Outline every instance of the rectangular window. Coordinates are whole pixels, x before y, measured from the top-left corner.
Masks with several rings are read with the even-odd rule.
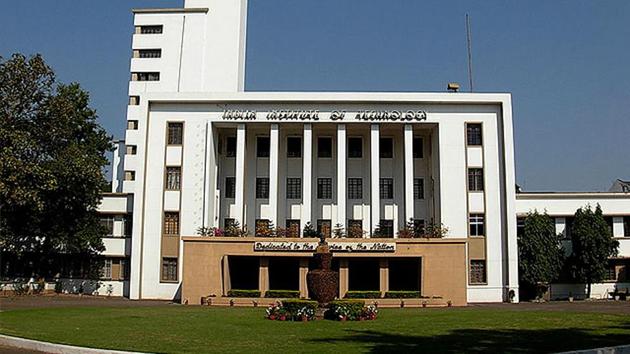
[[[257,155],[255,156],[260,157],[267,158],[269,157],[270,149],[270,138],[268,137],[257,137],[257,148],[256,146]]]
[[[130,265],[128,259],[121,259],[120,262],[119,275],[119,279],[122,280],[127,280],[129,279],[130,271]]]
[[[104,259],[103,268],[102,267],[101,277],[104,279],[111,279],[112,277],[112,259],[108,258],[106,259]]]
[[[287,140],[287,157],[290,158],[297,158],[301,157],[302,142],[300,137],[288,137]]]
[[[469,236],[485,236],[485,218],[484,214],[470,214],[469,219],[470,231]]]
[[[115,217],[112,215],[109,215],[105,216],[101,216],[100,219],[100,225],[104,228],[106,233],[106,237],[113,237],[114,233],[114,225]]]
[[[604,281],[617,281],[617,275],[616,268],[615,264],[608,264],[606,270],[606,272],[604,277]]]
[[[332,156],[332,138],[330,137],[319,137],[318,140],[318,155],[316,155],[320,158],[331,158]]]
[[[129,105],[139,105],[140,103],[140,96],[129,96]]]
[[[380,178],[380,198],[383,199],[393,199],[393,179],[391,178]]]
[[[130,130],[137,130],[138,128],[138,121],[136,120],[128,120],[127,123],[127,129]]]
[[[470,284],[486,284],[486,260],[470,260]]]
[[[362,191],[363,192],[362,178],[348,178],[348,199],[362,199],[363,197]]]
[[[425,231],[425,220],[423,219],[414,219],[413,224],[414,222],[414,235],[417,237],[424,235]]]
[[[361,158],[362,156],[362,138],[360,137],[351,137],[349,138],[348,139],[348,158]]]
[[[181,186],[181,167],[167,167],[166,170],[166,190],[180,190]]]
[[[255,222],[255,236],[260,237],[272,236],[271,233],[272,230],[270,228],[271,224],[269,220],[265,219],[256,219]]]
[[[183,123],[179,122],[169,122],[168,125],[168,129],[167,144],[170,145],[181,145],[183,141]]]
[[[286,221],[286,225],[287,233],[288,237],[293,237],[295,238],[300,237],[300,220],[291,219],[287,219]]]
[[[225,198],[229,198],[231,199],[235,198],[235,177],[226,177],[225,182]]]
[[[135,171],[125,171],[124,174],[124,180],[127,181],[134,181],[135,179]]]
[[[137,26],[136,29],[136,33],[143,34],[162,34],[163,32],[163,25],[145,25],[141,26]]]
[[[227,137],[226,142],[226,157],[236,157],[237,145],[237,138],[235,137]]]
[[[347,236],[351,238],[361,238],[364,236],[362,220],[358,219],[349,219],[348,222]]]
[[[625,216],[623,217],[624,227],[624,236],[626,237],[630,237],[630,216]]]
[[[379,152],[380,158],[393,158],[393,139],[391,138],[380,138],[379,145]]]
[[[126,154],[129,155],[136,155],[137,153],[137,146],[135,145],[126,145]]]
[[[179,236],[179,212],[164,212],[164,223],[163,234],[170,236]]]
[[[177,262],[177,258],[163,258],[162,263],[162,280],[165,281],[177,281],[177,269],[178,267]]]
[[[132,236],[133,226],[133,215],[131,214],[126,214],[123,219],[124,225],[124,236],[126,237],[130,237]]]
[[[481,168],[469,168],[468,171],[468,185],[469,191],[483,191],[484,189],[484,184],[483,169]]]
[[[414,189],[414,199],[419,200],[424,199],[424,179],[422,178],[415,178],[413,187]]]
[[[478,123],[469,123],[465,126],[467,126],[467,144],[471,146],[478,146],[482,145],[482,125]]]
[[[287,178],[287,184],[286,189],[287,187],[286,195],[287,199],[300,199],[301,197],[301,178]]]
[[[413,158],[423,158],[423,138],[419,137],[414,137],[413,140]]]
[[[331,235],[331,220],[327,219],[318,219],[317,222],[317,232],[324,236],[324,237],[329,238]]]
[[[318,178],[317,181],[317,198],[320,199],[332,199],[332,178]]]
[[[151,81],[159,81],[160,79],[160,73],[158,72],[136,72],[132,73],[132,81],[138,81],[142,82]]]
[[[161,58],[161,53],[162,53],[161,49],[140,49],[139,48],[137,57],[140,58]]]
[[[265,177],[260,177],[262,178],[256,178],[256,198],[261,199],[268,199],[269,197],[269,178]]]
[[[393,237],[394,233],[393,220],[387,220],[381,219],[379,223],[380,230],[383,237]]]

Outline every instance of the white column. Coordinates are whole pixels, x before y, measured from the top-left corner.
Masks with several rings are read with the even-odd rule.
[[[235,185],[236,189],[235,194],[235,209],[238,211],[234,218],[240,223],[242,228],[244,225],[244,201],[245,179],[245,156],[246,148],[245,150],[246,138],[246,125],[242,123],[237,125],[237,146],[236,157],[235,180]]]
[[[344,229],[346,225],[346,183],[346,128],[345,124],[338,124],[337,129],[337,221]]]
[[[370,143],[371,149],[371,157],[370,161],[371,171],[370,183],[371,187],[371,231],[372,233],[380,222],[380,128],[378,124],[372,124],[371,127]]]
[[[302,229],[306,223],[311,222],[312,190],[312,149],[313,143],[312,124],[304,124],[303,137],[303,154],[302,158],[303,162],[302,197],[302,213],[301,217]]]
[[[404,129],[404,182],[405,218],[404,223],[405,223],[414,218],[414,180],[413,147],[413,126],[410,124],[405,124]]]
[[[280,225],[277,224],[278,198],[278,171],[279,149],[279,124],[271,124],[270,133],[269,173],[269,204],[270,220],[276,227]]]

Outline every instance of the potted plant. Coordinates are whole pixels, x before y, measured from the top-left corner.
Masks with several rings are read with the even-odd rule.
[[[569,294],[568,298],[569,302],[573,302],[574,300],[574,298],[572,292],[569,292]]]

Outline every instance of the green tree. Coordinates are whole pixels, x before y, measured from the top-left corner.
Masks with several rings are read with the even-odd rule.
[[[572,246],[572,252],[570,258],[570,262],[572,274],[575,280],[587,284],[587,298],[590,298],[592,283],[601,282],[604,278],[606,273],[608,260],[617,254],[618,250],[619,242],[612,237],[612,230],[604,218],[600,205],[598,204],[594,211],[590,206],[582,207],[576,211],[571,234]]]
[[[518,236],[519,268],[519,276],[522,289],[535,289],[537,298],[541,296],[547,288],[549,283],[558,277],[563,264],[564,254],[560,237],[556,234],[554,222],[546,213],[542,214],[536,211],[528,213],[525,220],[524,233]]]
[[[52,262],[61,254],[77,254],[85,257],[94,255],[103,250],[102,237],[105,231],[100,225],[96,210],[101,198],[100,194],[106,182],[102,169],[108,164],[106,153],[112,149],[111,138],[98,123],[95,110],[89,107],[89,95],[77,84],[67,85],[56,83],[54,73],[39,54],[29,58],[15,53],[10,59],[0,58],[0,252],[11,254],[24,263],[24,268],[43,276],[49,276],[60,270]]]

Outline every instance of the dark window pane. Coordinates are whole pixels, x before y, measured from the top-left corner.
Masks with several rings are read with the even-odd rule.
[[[424,235],[425,231],[425,220],[423,219],[414,219],[414,235],[417,237]]]
[[[414,178],[414,187],[413,185],[414,191],[414,199],[424,199],[424,179],[420,178],[416,178],[415,180]]]
[[[173,236],[175,235],[179,235],[179,213],[177,212],[165,212],[164,215],[164,225],[163,229],[165,235],[169,235]]]
[[[286,227],[288,232],[288,236],[291,237],[300,237],[300,220],[292,220],[288,219],[287,221],[286,219]]]
[[[163,33],[163,25],[149,25],[145,26],[141,26],[140,29],[140,33],[143,34],[159,34]]]
[[[481,284],[486,283],[486,264],[485,260],[470,260],[470,284]]]
[[[235,177],[226,177],[225,184],[225,198],[235,198]]]
[[[269,198],[269,178],[257,178],[256,181],[256,198],[262,199],[266,199]]]
[[[317,198],[320,199],[332,199],[332,179],[330,178],[318,178],[317,183]]]
[[[379,150],[380,158],[393,158],[393,139],[391,138],[380,138]]]
[[[166,172],[166,190],[180,190],[181,186],[181,167],[167,167]]]
[[[423,139],[418,137],[414,137],[416,138],[413,138],[413,158],[423,158]]]
[[[160,58],[161,56],[161,49],[139,49],[138,54],[139,58]]]
[[[349,178],[348,181],[348,199],[361,199],[363,198],[362,193],[362,178]]]
[[[301,179],[299,178],[287,178],[287,189],[286,196],[287,194],[287,199],[300,199],[301,197]]]
[[[300,137],[288,137],[287,140],[287,157],[292,158],[297,158],[301,157],[301,150],[302,146],[301,139]]]
[[[321,219],[317,220],[317,232],[323,235],[327,238],[331,236],[331,220],[325,219]]]
[[[484,214],[470,214],[469,220],[470,230],[470,236],[484,236],[485,234],[485,221]]]
[[[348,138],[348,157],[351,158],[361,158],[362,156],[362,138],[358,137],[350,137],[352,138]]]
[[[270,138],[268,137],[257,137],[257,157],[269,157],[270,147]]]
[[[332,138],[328,137],[322,137],[318,138],[318,157],[323,158],[331,158],[332,156]]]
[[[177,258],[163,258],[162,265],[162,280],[165,281],[177,281]]]
[[[168,123],[168,133],[167,144],[172,145],[181,145],[183,140],[183,123]]]
[[[383,237],[393,237],[394,233],[393,222],[393,220],[387,220],[381,219],[379,223],[380,230]]]
[[[483,191],[484,189],[483,169],[479,168],[469,168],[468,171],[468,179],[469,191]]]
[[[473,145],[475,146],[482,145],[482,125],[480,124],[474,123],[471,123],[467,124],[467,141],[468,145]]]
[[[393,179],[391,178],[381,178],[380,181],[380,198],[383,199],[393,199]]]
[[[236,156],[237,146],[237,138],[235,137],[227,137],[226,146],[226,157],[234,157]]]

